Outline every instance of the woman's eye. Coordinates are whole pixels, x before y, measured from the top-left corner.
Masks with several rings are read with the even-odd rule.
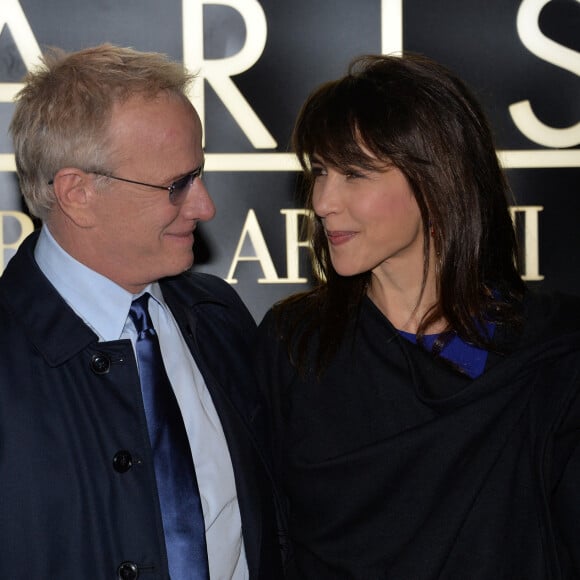
[[[321,176],[323,176],[327,174],[326,170],[323,166],[313,165],[311,169],[311,173],[314,178]]]
[[[344,172],[345,177],[348,179],[353,179],[365,177],[365,175],[363,172],[351,169],[349,169]]]

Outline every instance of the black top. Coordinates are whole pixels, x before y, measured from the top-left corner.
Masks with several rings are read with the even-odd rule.
[[[525,307],[526,323],[519,337],[505,337],[513,351],[508,357],[490,356],[484,374],[471,380],[400,336],[370,300],[364,299],[357,323],[353,322],[339,350],[319,382],[311,371],[301,377],[289,361],[283,325],[288,316],[300,316],[300,304],[282,313],[280,327],[271,311],[261,324],[257,363],[260,382],[270,402],[278,476],[288,498],[289,538],[293,553],[288,578],[312,579],[475,580],[570,578],[580,577],[580,500],[580,401],[576,401],[580,383],[580,300],[572,297],[528,296]]]

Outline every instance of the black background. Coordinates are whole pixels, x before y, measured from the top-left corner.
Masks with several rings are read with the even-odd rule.
[[[479,96],[494,128],[498,150],[542,150],[518,130],[509,114],[508,105],[528,98],[538,119],[553,127],[568,127],[580,122],[580,80],[577,75],[543,60],[528,51],[518,36],[516,24],[519,0],[403,0],[403,49],[426,54],[454,69]],[[276,150],[255,150],[232,116],[207,83],[205,108],[206,156],[218,153],[287,153],[294,119],[307,94],[320,83],[343,74],[350,60],[360,54],[381,52],[381,2],[377,0],[295,0],[288,2],[265,0],[260,3],[266,15],[268,34],[264,53],[252,68],[234,77],[235,84],[277,142]],[[41,50],[54,45],[71,51],[104,42],[163,52],[178,60],[183,61],[182,2],[177,0],[125,0],[121,1],[55,0],[23,0],[19,1]],[[279,209],[299,206],[296,197],[298,173],[291,171],[222,171],[219,167],[206,173],[205,181],[219,211],[213,221],[203,225],[197,241],[196,268],[226,278],[248,211],[253,208],[279,277],[286,276],[285,221]],[[540,271],[545,280],[532,284],[578,294],[580,276],[575,257],[580,244],[579,166],[552,168],[507,168],[507,173],[518,205],[542,205],[544,209],[539,215]],[[203,4],[204,58],[219,59],[237,53],[247,40],[244,19],[237,10],[227,5]],[[263,275],[259,262],[240,262],[235,270],[236,288],[259,321],[272,302],[307,285],[257,283]],[[575,0],[552,0],[543,8],[538,23],[543,34],[580,54],[580,3]],[[0,82],[18,82],[26,69],[8,26],[0,33]],[[14,173],[0,171],[0,210],[22,210]],[[7,129],[13,105],[0,102],[0,153],[12,153]],[[305,249],[301,249],[301,276],[309,276]],[[9,220],[5,217],[4,243],[12,236]],[[0,3],[0,20],[7,8]],[[253,254],[250,243],[244,253]]]

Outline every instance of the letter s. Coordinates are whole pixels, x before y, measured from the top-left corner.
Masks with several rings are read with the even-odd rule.
[[[555,42],[543,35],[538,26],[538,21],[541,10],[551,0],[522,0],[517,17],[517,29],[521,40],[528,50],[541,59],[580,76],[580,54]],[[512,119],[519,130],[532,141],[547,147],[559,148],[577,146],[580,142],[580,122],[566,128],[556,128],[545,125],[533,113],[529,100],[524,100],[510,105],[509,110]]]

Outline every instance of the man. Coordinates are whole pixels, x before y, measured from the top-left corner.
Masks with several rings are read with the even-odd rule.
[[[255,323],[230,286],[215,277],[192,273],[194,232],[199,221],[212,219],[215,209],[201,178],[204,159],[201,122],[185,93],[191,77],[178,65],[157,54],[105,45],[69,54],[55,53],[46,57],[42,68],[29,74],[18,97],[11,128],[21,189],[31,213],[42,220],[42,228],[24,241],[0,280],[0,579],[181,579],[190,578],[277,580],[281,575],[264,418],[248,361]],[[162,353],[144,359],[142,347],[150,342]]]

